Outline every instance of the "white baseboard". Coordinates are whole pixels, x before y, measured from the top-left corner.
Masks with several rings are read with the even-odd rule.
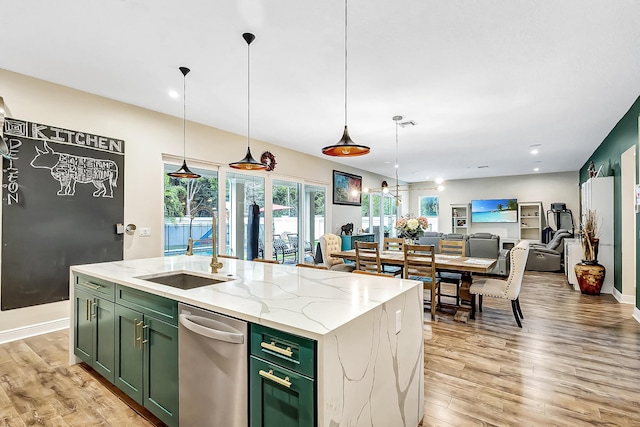
[[[612,293],[615,299],[619,302],[625,304],[631,304],[635,305],[635,296],[631,295],[624,295],[619,292],[616,288],[614,288]]]
[[[633,316],[632,316],[639,324],[640,322],[640,310],[636,307],[635,306]]]
[[[69,327],[69,317],[27,326],[4,331],[0,331],[0,344],[26,338],[33,336],[65,329]]]

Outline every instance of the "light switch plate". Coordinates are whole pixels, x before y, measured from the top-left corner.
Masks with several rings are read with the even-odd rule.
[[[140,237],[147,237],[151,236],[151,229],[148,227],[143,227],[139,228],[139,233]]]

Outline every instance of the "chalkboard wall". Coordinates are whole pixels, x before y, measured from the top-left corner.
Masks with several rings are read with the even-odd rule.
[[[10,151],[8,158],[3,159],[2,222],[2,265],[0,302],[2,310],[6,310],[65,300],[69,298],[69,265],[119,260],[123,258],[123,236],[116,234],[115,224],[123,222],[124,192],[124,141],[106,137],[13,119],[5,119],[4,137]]]

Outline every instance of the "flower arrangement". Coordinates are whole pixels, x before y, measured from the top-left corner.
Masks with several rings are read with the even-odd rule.
[[[412,214],[407,214],[397,220],[395,226],[397,233],[399,237],[410,238],[415,238],[423,235],[428,225],[428,221],[426,217],[422,216],[414,218]]]

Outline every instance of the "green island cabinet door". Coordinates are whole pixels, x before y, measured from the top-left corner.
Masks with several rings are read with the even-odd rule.
[[[141,313],[118,304],[116,304],[115,311],[116,318],[115,323],[116,335],[115,346],[116,356],[115,385],[137,402],[142,405],[143,403],[143,369],[142,340],[139,333],[143,316]]]
[[[94,347],[93,368],[112,383],[114,383],[115,375],[115,354],[114,350],[115,336],[115,304],[102,298],[94,297],[93,319],[94,327]]]
[[[91,365],[93,358],[93,326],[91,316],[91,304],[93,300],[93,296],[76,288],[74,291],[74,313],[75,317],[74,322],[74,354],[87,364]]]
[[[315,417],[314,410],[315,406],[314,385],[313,380],[295,372],[251,355],[250,360],[250,427],[308,427],[315,426]]]
[[[144,406],[170,427],[178,425],[179,396],[178,373],[178,327],[149,316],[145,315],[144,320],[144,354],[143,370],[144,376]]]
[[[83,361],[91,366],[104,377],[113,383],[114,379],[115,358],[114,349],[114,303],[77,288],[74,288],[74,338],[74,354]]]

